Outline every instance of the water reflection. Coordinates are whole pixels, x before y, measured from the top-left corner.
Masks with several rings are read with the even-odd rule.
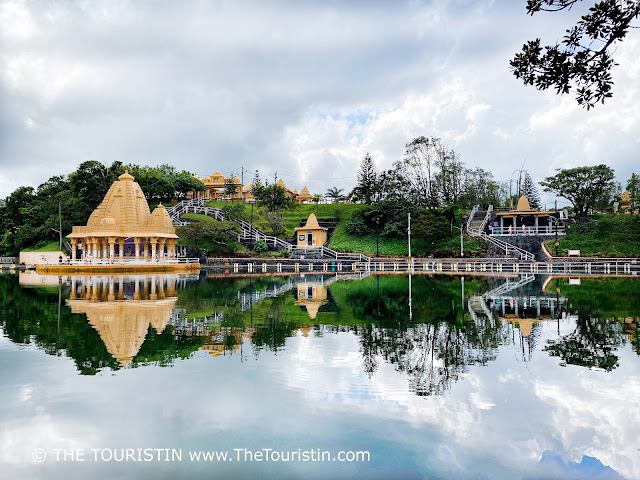
[[[146,338],[150,325],[158,335],[164,331],[171,318],[177,300],[175,276],[156,276],[132,277],[116,276],[94,277],[90,276],[70,278],[70,295],[66,303],[70,308],[72,314],[85,314],[89,323],[98,333],[108,351],[122,367],[126,367],[138,353]]]
[[[72,356],[81,374],[94,374],[103,369],[135,368],[144,365],[171,365],[177,358],[189,358],[200,350],[214,357],[239,355],[241,360],[260,357],[260,351],[281,351],[292,336],[315,337],[346,332],[358,338],[361,369],[371,379],[384,361],[409,378],[409,389],[419,396],[442,395],[474,365],[484,365],[496,359],[501,348],[511,347],[522,362],[544,353],[560,360],[559,365],[578,365],[611,371],[619,365],[618,348],[629,342],[638,353],[638,299],[629,293],[639,284],[629,280],[586,280],[577,288],[565,279],[547,279],[532,275],[497,277],[370,276],[366,274],[223,277],[172,275],[43,277],[27,273],[16,280],[13,276],[0,276],[3,333],[19,345],[34,342],[50,353]],[[540,343],[546,324],[555,328],[556,335]]]

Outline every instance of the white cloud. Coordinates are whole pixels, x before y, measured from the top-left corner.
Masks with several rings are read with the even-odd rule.
[[[550,42],[562,35],[573,15],[540,14],[530,18],[518,2],[481,0],[350,4],[304,3],[293,5],[184,2],[31,2],[8,0],[0,4],[0,97],[3,107],[0,117],[0,198],[21,184],[37,185],[52,175],[72,171],[80,162],[91,159],[155,164],[171,163],[201,174],[232,170],[242,165],[269,177],[277,170],[294,189],[307,184],[314,193],[335,185],[348,190],[353,186],[360,159],[368,150],[382,169],[403,156],[404,144],[417,135],[440,136],[461,154],[468,166],[483,166],[505,181],[526,157],[526,166],[537,180],[553,173],[554,167],[608,162],[624,180],[635,167],[640,115],[637,59],[640,41],[634,33],[617,49],[614,98],[591,112],[578,108],[573,100],[523,86],[508,70],[508,61],[526,40],[539,35]]]

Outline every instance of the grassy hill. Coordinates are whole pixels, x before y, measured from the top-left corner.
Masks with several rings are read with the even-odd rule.
[[[566,256],[569,249],[580,250],[582,256],[605,257],[640,257],[640,215],[623,215],[597,214],[592,217],[594,224],[592,228],[587,231],[583,231],[575,224],[570,226],[566,237],[559,240],[559,255]],[[549,240],[544,243],[550,253],[554,254],[554,248],[555,240]]]
[[[376,235],[353,236],[348,233],[346,227],[347,222],[355,212],[367,207],[365,205],[355,204],[333,203],[329,204],[298,204],[294,210],[285,213],[285,229],[288,237],[293,237],[295,228],[299,226],[301,221],[306,220],[312,212],[320,219],[329,218],[337,220],[338,224],[332,236],[330,247],[335,250],[347,252],[359,252],[369,255],[376,255]],[[429,244],[416,238],[412,238],[412,254],[416,256],[431,255],[445,257],[459,255],[460,247],[459,236],[455,235],[434,244]],[[379,248],[381,256],[408,256],[408,244],[406,239],[386,238],[381,236]],[[465,256],[477,256],[481,251],[481,247],[475,239],[464,237],[464,244]],[[270,230],[268,222],[258,207],[254,206],[253,221],[254,225],[264,231]],[[221,209],[226,203],[222,201],[209,201],[208,206]],[[248,221],[251,217],[251,204],[245,204],[245,217]]]

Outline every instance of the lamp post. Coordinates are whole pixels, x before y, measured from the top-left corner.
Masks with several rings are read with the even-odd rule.
[[[557,258],[558,254],[558,218],[555,218],[555,255]],[[554,211],[555,209],[555,213],[557,216],[557,198],[555,201]]]
[[[461,220],[460,225],[460,250],[461,258],[464,257],[463,242],[463,215],[461,212],[460,216]]]
[[[412,214],[408,213],[408,232],[407,230],[408,236],[408,255],[410,259],[411,257],[411,215]]]

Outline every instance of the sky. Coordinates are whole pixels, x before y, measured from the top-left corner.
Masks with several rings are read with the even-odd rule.
[[[617,181],[625,182],[640,165],[640,35],[634,31],[615,50],[614,97],[589,112],[576,104],[573,96],[560,96],[526,87],[509,72],[509,61],[526,41],[540,36],[545,44],[554,44],[579,17],[580,11],[526,15],[525,0],[339,1],[278,2],[274,1],[104,1],[0,0],[0,199],[21,185],[37,186],[53,175],[68,174],[86,160],[155,165],[167,163],[203,176],[216,171],[239,174],[244,167],[246,184],[257,168],[265,179],[281,178],[292,188],[308,187],[312,193],[323,193],[333,185],[348,191],[354,186],[361,158],[369,151],[380,169],[387,169],[404,155],[404,145],[417,136],[437,136],[455,150],[467,166],[491,170],[498,180],[509,181],[522,165],[538,182],[559,168],[606,163],[615,169]]]

